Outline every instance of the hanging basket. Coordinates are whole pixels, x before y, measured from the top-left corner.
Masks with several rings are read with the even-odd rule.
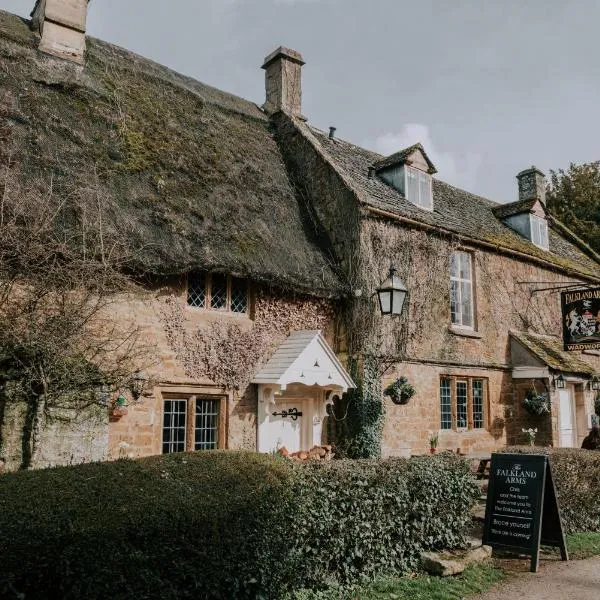
[[[406,377],[402,376],[387,387],[384,391],[384,395],[390,397],[393,403],[397,405],[403,405],[407,404],[414,394],[416,390],[414,388],[408,381]]]
[[[522,403],[523,408],[532,416],[542,416],[550,414],[551,410],[550,400],[547,393],[538,394],[535,390],[529,390],[526,396]]]

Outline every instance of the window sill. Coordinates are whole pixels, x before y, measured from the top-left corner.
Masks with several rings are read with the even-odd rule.
[[[478,339],[482,339],[482,334],[472,329],[464,328],[452,325],[448,326],[448,331],[453,334],[458,336],[471,338]]]

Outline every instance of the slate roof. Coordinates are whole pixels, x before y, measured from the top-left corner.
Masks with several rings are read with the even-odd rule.
[[[0,150],[2,169],[11,151],[15,167],[11,172],[15,185],[29,189],[36,186],[45,194],[51,180],[54,193],[65,195],[82,190],[93,190],[111,208],[104,225],[132,248],[133,270],[154,275],[181,274],[196,270],[224,272],[288,289],[323,296],[338,296],[344,292],[328,248],[318,244],[314,228],[291,183],[269,120],[256,104],[201,83],[116,46],[88,37],[85,69],[81,73],[76,66],[36,51],[39,41],[26,20],[0,10],[0,127],[8,127],[10,149]]]
[[[528,332],[524,332],[510,331],[510,335],[518,341],[523,346],[550,368],[555,370],[560,371],[590,375],[591,376],[595,374],[595,370],[587,363],[582,360],[573,352],[568,352],[563,349],[563,343],[560,338],[552,336],[545,336]]]
[[[373,165],[374,169],[379,172],[389,167],[405,163],[407,158],[418,149],[421,152],[429,167],[429,173],[432,174],[437,172],[437,170],[432,162],[427,155],[421,143],[416,143],[411,146],[375,162]]]
[[[445,183],[433,177],[434,211],[425,211],[405,199],[400,192],[376,176],[369,177],[369,168],[385,158],[381,155],[337,138],[331,141],[325,132],[300,122],[297,126],[316,142],[324,154],[356,192],[364,205],[385,211],[390,214],[440,229],[474,241],[478,241],[508,251],[518,252],[551,263],[560,269],[578,273],[587,278],[600,280],[600,262],[596,262],[591,254],[584,252],[576,244],[557,232],[554,227],[554,219],[549,219],[549,251],[542,250],[504,224],[493,211],[500,209],[503,205]],[[562,225],[565,237],[569,231]]]
[[[500,205],[492,209],[497,218],[501,219],[518,214],[530,211],[536,203],[537,199],[528,199]]]

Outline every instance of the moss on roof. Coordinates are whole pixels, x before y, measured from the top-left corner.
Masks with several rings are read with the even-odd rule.
[[[125,239],[135,253],[135,269],[152,274],[177,274],[199,269],[227,272],[303,292],[332,297],[343,292],[327,248],[318,247],[313,231],[290,182],[267,118],[255,104],[198,82],[120,48],[89,37],[85,70],[37,52],[37,38],[26,21],[0,10],[0,118],[8,123],[21,185],[29,186],[51,181],[55,193],[91,188],[112,207],[108,226]]]
[[[585,362],[572,352],[565,351],[563,347],[563,343],[561,339],[557,337],[540,335],[529,332],[523,332],[511,331],[510,335],[518,341],[523,346],[550,368],[559,371],[591,375],[595,375],[595,371],[592,366]]]
[[[505,251],[514,251],[555,265],[558,269],[596,280],[600,280],[600,263],[596,262],[590,252],[584,251],[572,240],[566,239],[563,231],[556,227],[553,220],[549,220],[549,252],[541,249],[506,225],[493,213],[503,205],[460,189],[434,178],[433,183],[434,210],[430,212],[419,208],[403,197],[401,193],[378,177],[369,177],[369,167],[381,160],[383,156],[340,139],[330,140],[325,133],[315,128],[299,124],[300,129],[306,128],[316,139],[322,150],[358,193],[366,205],[430,226],[438,227],[469,239],[493,245]]]

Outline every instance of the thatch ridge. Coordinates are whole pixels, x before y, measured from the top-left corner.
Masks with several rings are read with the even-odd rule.
[[[107,226],[128,241],[134,257],[132,269],[151,275],[183,274],[195,270],[223,271],[290,290],[322,296],[335,296],[345,293],[328,250],[321,247],[288,175],[268,119],[254,103],[201,83],[116,46],[89,37],[84,71],[66,62],[37,52],[37,38],[25,20],[0,10],[0,55],[6,68],[0,72],[0,117],[8,124],[19,185],[26,187],[48,185],[51,178],[55,193],[87,192],[106,203],[108,215]]]

